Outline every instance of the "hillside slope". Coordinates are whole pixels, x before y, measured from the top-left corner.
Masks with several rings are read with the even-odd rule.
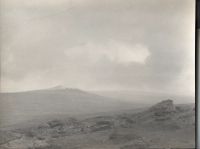
[[[20,149],[133,149],[162,148],[195,148],[195,120],[194,105],[174,105],[172,100],[165,100],[139,113],[124,113],[113,115],[105,115],[83,119],[72,118],[62,119],[54,119],[49,121],[45,121],[38,125],[14,129],[0,131],[0,144],[2,149],[13,149],[11,148]]]
[[[74,116],[75,115],[85,115],[102,112],[109,112],[129,108],[133,105],[126,103],[119,100],[116,100],[86,92],[81,90],[56,87],[52,88],[41,90],[23,92],[11,93],[0,93],[0,94],[1,124],[2,125],[12,124],[45,116],[62,115]]]

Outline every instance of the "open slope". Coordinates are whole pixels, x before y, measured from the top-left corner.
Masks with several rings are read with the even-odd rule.
[[[0,132],[1,137],[0,142],[2,149],[13,149],[11,148],[20,149],[127,149],[164,148],[194,148],[195,140],[195,116],[194,105],[174,105],[172,100],[165,100],[139,113],[132,113],[132,112],[113,115],[105,115],[81,119],[77,118],[55,119],[44,121],[38,125],[32,126],[20,127],[8,130],[2,129]]]
[[[80,90],[76,89],[63,88],[59,87],[54,87],[54,88],[32,91],[12,93],[0,93],[0,106],[1,112],[0,110],[1,116],[0,114],[1,125],[5,125],[17,123],[41,117],[42,118],[45,116],[54,116],[63,115],[67,116],[82,115],[87,115],[102,112],[109,112],[118,110],[123,109],[128,109],[134,106],[119,100],[112,99],[98,95],[97,95]]]

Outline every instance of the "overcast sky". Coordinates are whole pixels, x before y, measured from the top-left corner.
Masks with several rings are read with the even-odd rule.
[[[195,54],[194,43],[194,9],[195,5],[194,0],[1,0],[1,91],[18,91],[36,89],[49,87],[57,85],[88,90],[126,90],[149,91],[194,95],[194,58]]]

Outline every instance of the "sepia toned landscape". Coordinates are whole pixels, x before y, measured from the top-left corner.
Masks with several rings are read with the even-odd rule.
[[[195,28],[195,0],[1,0],[0,5],[0,149],[195,149],[195,130]]]
[[[15,124],[11,121],[8,122],[0,127],[0,148],[3,149],[139,149],[156,148],[160,149],[177,148],[195,148],[195,105],[191,103],[183,104],[174,104],[173,99],[167,99],[151,106],[142,106],[139,108],[131,102],[128,103],[121,100],[116,100],[101,96],[75,89],[64,89],[52,88],[41,90],[17,93],[5,93],[1,95],[6,101],[17,105],[13,111],[13,115],[9,117],[15,120]],[[21,122],[16,123],[21,115]],[[7,108],[11,108],[7,104]]]

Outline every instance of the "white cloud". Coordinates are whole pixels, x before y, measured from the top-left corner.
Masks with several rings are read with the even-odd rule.
[[[126,64],[133,62],[144,64],[145,64],[147,58],[150,54],[150,53],[147,47],[141,44],[133,44],[125,43],[114,41],[113,40],[105,44],[99,45],[101,44],[90,43],[79,45],[70,49],[66,50],[65,53],[68,58],[70,58],[70,57],[75,60],[81,59],[85,59],[84,62],[91,62],[95,63],[99,60],[106,58],[113,62],[117,63],[121,63]]]

